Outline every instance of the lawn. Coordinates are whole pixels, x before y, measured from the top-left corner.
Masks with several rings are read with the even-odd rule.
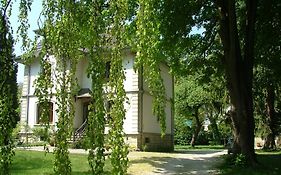
[[[16,150],[16,154],[13,160],[13,162],[11,170],[11,174],[14,175],[48,175],[53,174],[53,167],[52,169],[54,157],[53,153],[47,153],[46,156],[44,152],[43,152]],[[70,154],[70,158],[72,163],[72,174],[77,175],[90,175],[89,167],[87,159],[87,155],[77,154]],[[109,162],[107,159],[105,168],[106,170],[110,170]],[[106,173],[109,174],[109,172]]]
[[[195,145],[195,147],[193,147],[190,145],[175,145],[174,148],[175,146],[175,151],[188,150],[196,150],[200,149],[205,150],[213,150],[220,149],[224,149],[226,148],[222,145]]]
[[[253,168],[251,168],[247,167],[243,168],[232,165],[229,165],[228,162],[226,162],[222,165],[219,167],[221,171],[221,174],[226,175],[234,175],[232,174],[239,175],[280,175],[281,173],[281,151],[274,152],[270,152],[258,151],[257,154],[257,158],[259,163],[260,164]]]

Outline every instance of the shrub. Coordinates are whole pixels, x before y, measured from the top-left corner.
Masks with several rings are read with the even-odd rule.
[[[32,129],[33,135],[38,138],[42,141],[47,141],[48,137],[48,133],[45,132],[45,128],[40,127],[36,127]]]
[[[196,145],[209,145],[209,143],[211,140],[212,136],[210,132],[202,130],[202,132],[201,130],[196,141]]]
[[[176,145],[189,145],[190,142],[192,137],[192,131],[190,127],[186,126],[182,126],[182,128],[178,127],[180,128],[175,128],[175,130],[174,141]]]
[[[235,157],[234,163],[236,166],[245,167],[247,163],[246,160],[246,156],[242,154],[237,154]]]

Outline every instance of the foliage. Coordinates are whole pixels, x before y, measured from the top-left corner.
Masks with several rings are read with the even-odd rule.
[[[238,132],[242,132],[251,138],[245,140],[241,137],[236,138],[244,140],[238,143],[247,142],[251,142],[249,147],[245,146],[237,145],[240,149],[237,149],[237,151],[247,152],[247,158],[254,160],[253,140],[254,135],[253,133],[254,125],[252,109],[252,81],[253,57],[254,35],[255,15],[257,4],[256,6],[255,1],[248,0],[242,1],[189,1],[183,2],[179,0],[172,1],[163,1],[161,5],[157,10],[161,11],[160,26],[164,46],[170,51],[165,52],[169,55],[172,64],[177,65],[183,61],[183,67],[191,67],[186,72],[190,73],[197,69],[205,72],[209,72],[210,66],[203,61],[209,61],[214,63],[212,71],[217,69],[224,68],[225,75],[230,97],[230,101],[236,111],[232,115],[236,135],[239,136]],[[202,35],[191,34],[192,27],[204,29]],[[241,126],[244,123],[239,121],[249,121],[249,123]],[[247,100],[243,101],[240,97],[244,96]],[[212,73],[205,74],[207,78]],[[246,108],[247,114],[242,113]],[[174,69],[178,69],[176,66]]]
[[[136,58],[136,64],[139,71],[144,70],[150,70],[148,71],[142,71],[145,77],[145,81],[148,85],[149,91],[153,97],[153,102],[152,106],[153,110],[153,114],[156,116],[160,123],[162,136],[164,136],[166,131],[166,120],[165,114],[166,100],[165,89],[161,75],[161,71],[159,66],[161,62],[165,62],[166,60],[164,55],[159,51],[161,50],[160,43],[161,35],[159,25],[160,27],[159,18],[160,16],[158,8],[161,7],[161,1],[155,0],[140,0],[137,12],[136,19],[136,41],[135,45],[138,52]]]
[[[209,142],[213,140],[211,136],[212,136],[210,131],[207,131],[201,130],[196,141],[196,145],[208,145],[211,143]]]
[[[269,139],[269,138],[274,139],[276,135],[280,134],[280,124],[281,120],[280,111],[280,77],[279,75],[281,71],[280,66],[280,57],[281,53],[279,48],[280,44],[280,39],[278,34],[276,34],[280,32],[280,26],[281,24],[279,20],[280,10],[280,2],[275,0],[267,1],[266,0],[266,4],[259,7],[258,9],[258,13],[262,13],[267,10],[269,12],[257,17],[257,25],[261,27],[257,27],[257,41],[255,47],[257,48],[255,52],[256,60],[255,62],[254,77],[255,111],[257,124],[256,129],[256,133],[266,139],[266,143]],[[273,140],[271,145],[267,145],[273,148],[275,146]],[[264,1],[259,2],[263,3]]]
[[[128,166],[128,148],[124,143],[123,121],[125,116],[125,112],[123,104],[126,96],[123,85],[123,81],[125,77],[122,62],[123,50],[126,46],[126,39],[125,34],[128,9],[127,2],[122,0],[118,1],[59,1],[47,0],[43,2],[43,9],[42,14],[46,20],[41,25],[39,30],[42,36],[42,49],[38,57],[41,59],[41,72],[37,82],[37,87],[36,94],[39,98],[39,103],[46,103],[51,100],[53,87],[51,82],[56,82],[55,93],[58,117],[56,137],[56,148],[55,153],[56,157],[54,167],[55,173],[60,174],[71,174],[71,166],[68,155],[67,147],[67,139],[71,134],[72,120],[74,115],[73,98],[76,92],[75,75],[76,64],[81,58],[89,60],[88,76],[92,79],[92,94],[93,99],[90,106],[90,110],[87,135],[90,141],[90,153],[88,158],[91,169],[94,174],[103,174],[104,158],[104,133],[105,117],[104,100],[108,98],[113,101],[113,105],[111,113],[112,120],[109,124],[111,129],[109,133],[109,139],[112,146],[112,153],[110,157],[113,167],[112,174],[125,174]],[[110,87],[110,92],[104,92],[104,73],[105,67],[104,65],[107,61],[111,61],[111,73],[109,81],[106,85]],[[22,0],[21,12],[26,16],[31,1],[26,0]],[[27,23],[24,18],[20,18],[22,24],[20,29],[26,31],[27,27]],[[22,34],[23,41],[27,40],[24,34]],[[27,42],[24,42],[24,46],[28,46]],[[48,121],[44,124],[48,127]],[[105,93],[109,93],[106,98]]]
[[[96,100],[91,102],[89,114],[87,124],[88,122],[87,131],[87,138],[89,145],[89,149],[88,162],[91,168],[93,174],[103,174],[104,170],[104,163],[105,159],[104,154],[104,144],[105,140],[104,136],[105,128],[105,114],[104,101],[105,101],[103,89],[105,64],[105,58],[103,44],[105,44],[105,38],[102,36],[105,31],[105,22],[102,20],[105,18],[106,10],[107,9],[103,8],[105,2],[97,1],[91,5],[91,3],[86,3],[85,6],[89,6],[90,10],[85,12],[87,16],[84,15],[82,19],[88,20],[90,22],[83,24],[89,28],[93,28],[93,30],[86,31],[88,32],[88,36],[92,37],[84,47],[91,48],[95,48],[95,50],[90,49],[89,54],[89,60],[88,75],[92,81],[92,88],[91,97]],[[91,13],[94,12],[94,15]]]
[[[35,137],[40,139],[40,141],[46,141],[50,143],[53,135],[54,135],[54,131],[50,128],[49,128],[46,133],[46,128],[42,127],[34,127],[32,130],[33,134]]]
[[[186,137],[190,132],[194,133],[196,126],[201,125],[202,126],[204,121],[206,120],[210,121],[210,126],[209,128],[212,132],[212,136],[210,132],[205,142],[207,145],[209,141],[218,142],[215,144],[221,144],[221,136],[220,132],[221,128],[225,127],[225,117],[223,113],[227,105],[227,96],[225,91],[223,78],[217,75],[212,78],[210,78],[208,82],[202,81],[202,77],[207,76],[202,72],[198,73],[194,73],[194,75],[185,76],[177,79],[175,90],[175,113],[176,111],[175,124],[176,128],[175,133],[175,139],[180,139],[180,137]],[[197,109],[199,112],[199,124],[197,124],[195,113]],[[185,124],[191,123],[189,127]],[[186,138],[186,141],[191,139]]]
[[[239,154],[235,156],[235,158],[234,165],[242,167],[245,167],[247,162],[246,161],[246,156],[242,154]]]
[[[99,124],[98,134],[90,139],[97,140],[91,149],[98,149],[97,154],[93,153],[89,156],[90,166],[98,168],[97,172],[102,172],[103,160],[102,156],[104,140],[102,134],[104,130],[104,110],[101,102],[106,98],[102,94],[102,88],[103,81],[101,76],[104,62],[111,61],[113,73],[109,84],[113,90],[108,97],[114,101],[113,112],[111,138],[117,152],[121,150],[123,132],[120,128],[124,115],[123,103],[125,98],[124,90],[121,83],[124,78],[121,60],[122,51],[126,46],[126,41],[131,39],[130,43],[137,52],[137,70],[150,70],[143,72],[151,94],[155,97],[153,103],[153,113],[160,121],[162,136],[166,130],[164,109],[166,104],[165,99],[165,92],[159,66],[160,62],[167,61],[172,66],[174,72],[181,71],[190,74],[196,71],[203,82],[217,82],[209,84],[211,88],[218,84],[224,86],[228,85],[231,104],[236,111],[232,111],[231,115],[237,137],[237,152],[247,153],[247,158],[254,159],[253,140],[253,131],[254,127],[252,101],[252,74],[254,59],[255,14],[257,5],[253,0],[227,1],[184,1],[179,0],[165,1],[148,0],[132,1],[96,1],[92,2],[84,0],[80,1],[63,1],[45,0],[43,14],[46,19],[42,27],[44,39],[45,53],[54,55],[58,62],[58,71],[64,73],[59,75],[57,80],[61,83],[57,97],[59,101],[60,116],[58,137],[63,146],[68,133],[73,111],[67,111],[67,106],[72,109],[71,95],[74,95],[73,88],[75,64],[80,57],[90,56],[91,62],[96,61],[99,65],[90,67],[88,73],[92,80],[97,80],[97,84],[92,86],[97,94],[91,94],[97,97],[97,101],[92,103],[91,110],[92,111],[89,131],[94,131],[93,125]],[[207,97],[214,92],[225,92],[220,89],[217,91],[207,90],[207,94],[194,91],[194,96],[203,99],[196,101],[190,97],[190,105],[209,102],[208,98],[216,100],[225,96]],[[25,18],[31,0],[22,0],[21,7],[21,31],[25,31],[27,27]],[[118,165],[118,156],[113,154],[112,163],[119,167],[120,172],[124,172],[126,168],[126,158],[127,150],[124,149],[120,159],[124,162]],[[258,5],[259,16],[268,16],[264,15],[269,10],[259,10],[265,7],[266,1],[261,1]],[[203,35],[190,34],[193,27],[203,28]],[[226,82],[220,78],[214,81],[217,77],[221,77],[221,70],[225,71]],[[274,12],[278,15],[280,6],[275,6]],[[277,35],[274,43],[280,42]],[[24,40],[26,40],[25,33],[21,32]],[[273,18],[273,27],[277,18]],[[67,127],[66,131],[59,129]],[[265,32],[258,32],[259,36]],[[78,52],[80,48],[84,53]],[[23,43],[28,46],[28,41]],[[265,40],[269,47],[269,41]],[[224,103],[229,99],[223,99]],[[189,109],[181,107],[182,110]],[[65,72],[69,69],[69,74]],[[107,50],[103,50],[104,46]]]
[[[190,126],[188,125],[191,121],[180,115],[176,115],[175,118],[175,122],[174,139],[174,143],[177,145],[188,145],[190,143],[192,136],[192,130]]]
[[[0,75],[1,73],[0,80],[0,130],[1,128],[0,137],[0,174],[7,175],[5,174],[10,174],[10,168],[14,154],[13,148],[14,148],[13,140],[12,136],[13,130],[19,120],[18,108],[17,85],[16,81],[17,65],[15,64],[13,52],[13,41],[10,30],[8,18],[8,8],[11,2],[7,1],[1,1],[0,4]]]
[[[125,144],[123,127],[125,115],[124,103],[126,99],[126,94],[123,83],[125,76],[123,67],[122,62],[123,62],[122,55],[122,50],[125,46],[125,37],[122,31],[125,29],[123,24],[121,23],[125,22],[127,16],[126,15],[128,6],[127,1],[122,0],[112,1],[110,3],[111,8],[110,11],[113,15],[112,22],[112,27],[109,33],[116,38],[116,42],[112,47],[112,51],[110,54],[111,66],[112,64],[109,86],[112,90],[109,94],[109,99],[112,99],[113,104],[112,109],[110,113],[112,115],[113,119],[109,121],[110,130],[109,131],[109,143],[111,146],[112,152],[110,156],[111,163],[112,167],[112,174],[124,174],[127,172],[128,164],[128,160],[127,156],[129,152],[127,143]]]
[[[55,81],[55,95],[57,108],[58,120],[56,124],[57,130],[55,136],[55,142],[56,148],[54,152],[55,156],[54,167],[54,172],[57,174],[71,174],[71,163],[69,159],[68,144],[67,140],[71,136],[74,113],[74,102],[73,97],[76,92],[75,72],[77,59],[79,58],[79,54],[77,51],[77,42],[79,42],[71,37],[76,37],[75,33],[76,27],[74,21],[75,16],[72,15],[73,13],[75,2],[62,2],[54,3],[54,1],[44,1],[44,6],[42,14],[47,18],[43,25],[43,29],[39,29],[43,32],[42,48],[38,57],[40,58],[41,70],[39,77],[36,81],[36,90],[35,94],[37,95],[39,102],[43,109],[41,119],[46,127],[45,128],[45,132],[47,133],[49,126],[49,121],[48,117],[49,113],[48,104],[51,100],[52,96],[53,85],[51,82]],[[55,68],[51,65],[55,63]],[[51,73],[55,71],[55,75]],[[56,17],[53,16],[55,12]]]

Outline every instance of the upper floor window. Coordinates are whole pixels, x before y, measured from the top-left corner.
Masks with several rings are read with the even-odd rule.
[[[49,123],[53,123],[53,118],[54,120],[53,116],[54,118],[53,114],[54,110],[53,112],[53,106],[54,106],[52,102],[48,102],[48,115]],[[37,118],[36,123],[38,124],[42,123],[41,115],[43,111],[43,108],[41,104],[39,102],[37,105]]]
[[[105,107],[106,113],[105,120],[106,124],[110,124],[109,123],[112,119],[112,115],[111,114],[113,105],[113,101],[111,100],[105,102]]]
[[[105,69],[105,78],[108,79],[109,79],[110,75],[111,61],[107,61],[109,62],[106,62]]]

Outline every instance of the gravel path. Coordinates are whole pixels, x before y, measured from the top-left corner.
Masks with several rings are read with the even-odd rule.
[[[215,167],[221,160],[218,158],[219,156],[227,153],[227,151],[217,150],[207,150],[201,151],[186,151],[179,153],[170,153],[136,152],[131,152],[129,155],[130,162],[129,173],[131,175],[174,175],[183,175],[190,174],[205,175],[210,174],[212,175],[217,174]]]

